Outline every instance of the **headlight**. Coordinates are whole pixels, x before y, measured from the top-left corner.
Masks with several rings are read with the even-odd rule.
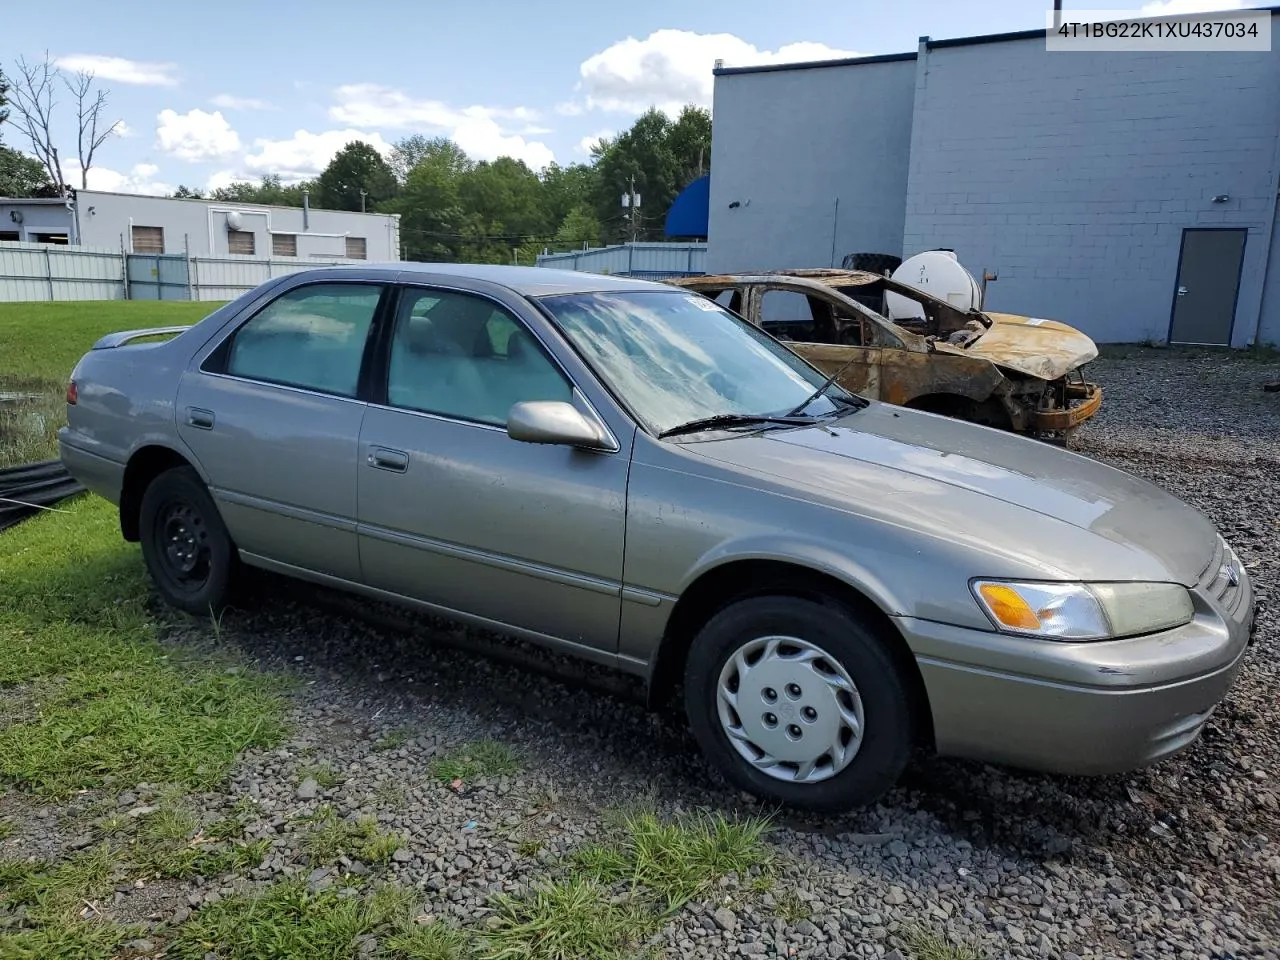
[[[978,580],[972,583],[974,595],[997,629],[1005,633],[1073,641],[1111,639],[1169,629],[1189,622],[1194,614],[1190,593],[1181,585],[1161,583],[1088,583],[1018,582]]]

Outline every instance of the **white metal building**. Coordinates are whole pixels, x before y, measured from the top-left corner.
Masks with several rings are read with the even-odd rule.
[[[341,259],[400,260],[399,214],[383,214],[157,197],[77,189],[68,199],[0,199],[0,241],[20,241],[109,248],[142,254],[182,254],[192,257],[244,256],[261,258],[286,257],[326,260]]]

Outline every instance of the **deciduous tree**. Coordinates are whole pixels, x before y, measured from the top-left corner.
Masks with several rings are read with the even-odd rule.
[[[392,169],[377,150],[366,142],[354,141],[345,146],[336,154],[316,180],[314,200],[317,206],[350,211],[373,210],[377,205],[393,198],[398,191],[398,184]]]

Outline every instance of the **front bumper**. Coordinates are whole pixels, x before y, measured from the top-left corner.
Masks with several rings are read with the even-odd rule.
[[[1044,432],[1072,430],[1096,414],[1102,401],[1102,390],[1099,384],[1091,383],[1069,383],[1066,387],[1068,404],[1067,408],[1036,412],[1035,418],[1035,430]]]
[[[1038,641],[907,618],[898,621],[914,652],[930,702],[937,752],[1054,773],[1086,775],[1116,773],[1137,769],[1191,746],[1234,681],[1250,638],[1254,615],[1252,593],[1247,582],[1230,610],[1219,609],[1204,594],[1192,593],[1198,610],[1192,622],[1176,630],[1130,639],[1089,643]]]

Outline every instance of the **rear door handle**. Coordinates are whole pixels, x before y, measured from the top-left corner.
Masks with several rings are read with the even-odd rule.
[[[407,469],[409,458],[405,452],[388,448],[374,447],[368,455],[367,462],[369,466],[389,471],[403,473]]]
[[[187,422],[192,426],[201,429],[213,429],[215,422],[215,416],[213,412],[207,409],[192,407],[187,407]]]

